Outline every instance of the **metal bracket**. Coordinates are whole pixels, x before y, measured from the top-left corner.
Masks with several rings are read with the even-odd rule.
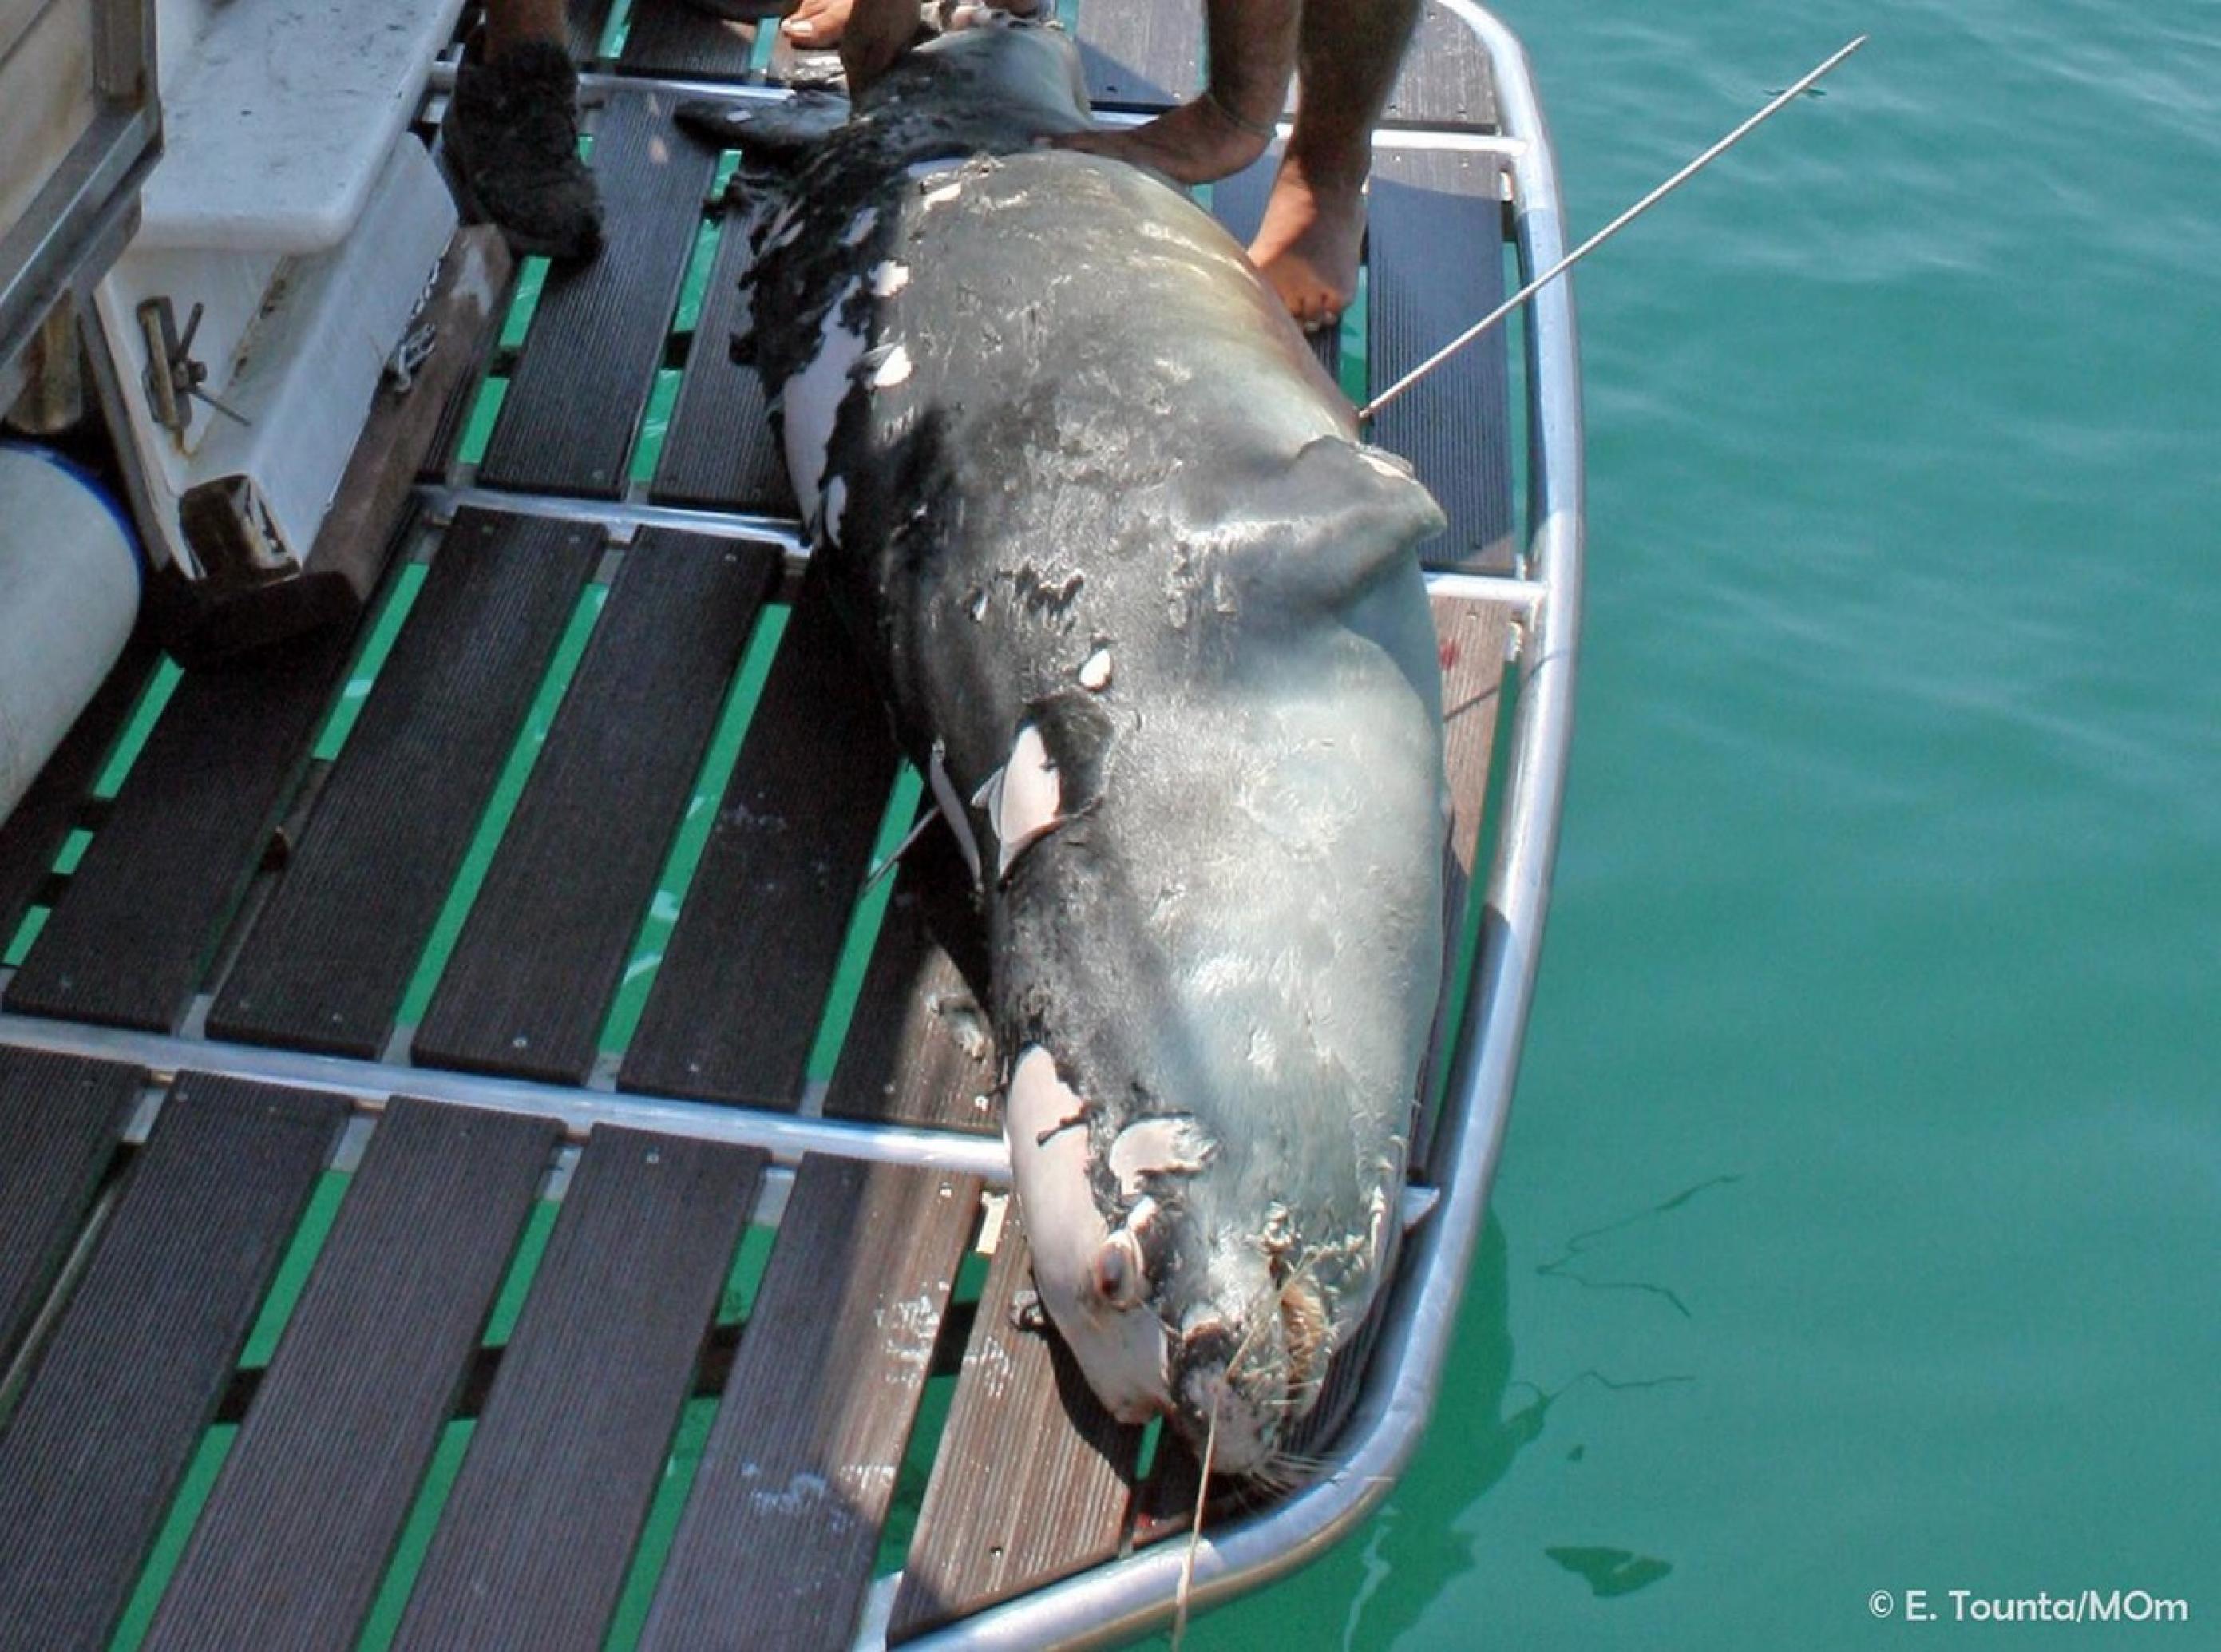
[[[430,359],[438,343],[438,329],[435,322],[423,322],[414,327],[400,341],[385,364],[385,379],[398,395],[407,395],[414,387],[416,372]]]
[[[209,376],[206,366],[191,357],[191,348],[205,306],[195,303],[181,336],[177,330],[173,305],[167,296],[141,301],[135,312],[147,344],[148,361],[142,380],[153,416],[182,443],[191,421],[187,401],[195,397],[244,428],[252,422],[202,388]]]

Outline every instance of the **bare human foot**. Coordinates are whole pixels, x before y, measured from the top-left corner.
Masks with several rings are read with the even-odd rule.
[[[1308,166],[1293,149],[1283,160],[1268,198],[1261,226],[1249,250],[1251,260],[1304,331],[1317,331],[1335,323],[1354,295],[1366,221],[1363,173],[1353,178],[1329,168]]]
[[[845,30],[854,0],[803,0],[780,23],[780,32],[798,47],[806,49],[827,49],[837,46]]]

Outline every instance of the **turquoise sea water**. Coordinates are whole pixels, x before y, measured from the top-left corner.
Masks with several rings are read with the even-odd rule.
[[[1503,0],[1536,60],[1579,233],[1586,233],[1853,33],[1874,40],[1834,81],[1602,255],[1579,277],[1590,442],[1590,603],[1569,810],[1538,1004],[1500,1176],[1442,1402],[1417,1468],[1360,1537],[1296,1579],[1192,1625],[1192,1648],[1875,1648],[1949,1645],[2221,1646],[2221,6],[2212,0],[1974,0],[1652,7],[1628,0]],[[2088,1587],[2187,1599],[2187,1627],[1960,1624],[1948,1590],[2011,1598]],[[1941,1622],[1905,1623],[1904,1593],[1918,1588]]]

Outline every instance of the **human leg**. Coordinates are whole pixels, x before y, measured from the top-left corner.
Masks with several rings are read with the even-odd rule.
[[[567,57],[565,0],[489,0],[485,32],[466,53],[442,124],[445,145],[468,204],[502,228],[514,250],[566,260],[589,258],[600,246],[601,210],[593,180],[578,155],[577,76]]]
[[[1308,328],[1323,327],[1337,317],[1354,296],[1365,226],[1364,190],[1370,166],[1372,133],[1389,96],[1418,15],[1419,0],[1307,0],[1299,34],[1298,107],[1291,138],[1249,253],[1298,321]]]

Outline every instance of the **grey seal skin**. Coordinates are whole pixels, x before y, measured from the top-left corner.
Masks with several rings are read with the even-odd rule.
[[[1200,1451],[1213,1426],[1223,1472],[1265,1473],[1375,1292],[1396,1220],[1416,1075],[1439,987],[1445,802],[1436,639],[1414,547],[1444,525],[1436,504],[1398,461],[1358,443],[1352,413],[1235,243],[1184,195],[1148,173],[1035,141],[1088,124],[1076,52],[1054,30],[981,28],[946,35],[903,60],[829,133],[825,106],[756,113],[724,133],[792,170],[759,210],[750,340],[828,591],[876,671],[902,737],[975,871],[987,932],[992,1019],[1005,1066],[1005,1129],[1042,1302],[1105,1407],[1129,1422],[1166,1412]]]

